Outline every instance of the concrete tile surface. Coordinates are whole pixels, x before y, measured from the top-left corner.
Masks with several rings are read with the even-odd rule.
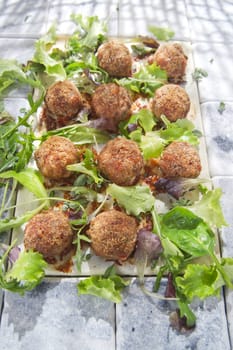
[[[214,177],[213,180],[214,186],[222,188],[223,194],[222,193],[221,203],[225,219],[228,224],[228,226],[221,228],[219,233],[220,235],[220,239],[222,250],[222,257],[233,257],[233,229],[232,231],[233,225],[232,204],[233,182],[233,176],[229,177]],[[226,304],[226,312],[229,330],[230,340],[233,345],[233,291],[228,289],[225,290]]]
[[[185,10],[185,1],[183,0],[172,1],[166,0],[129,0],[131,1],[121,0],[119,8],[119,34],[122,36],[147,35],[149,34],[148,29],[148,25],[159,27],[167,27],[174,31],[175,33],[174,39],[179,40],[189,40],[189,28]]]
[[[207,70],[208,76],[198,83],[198,89],[210,170],[215,186],[220,186],[223,190],[222,204],[225,216],[230,226],[220,229],[223,256],[233,256],[232,234],[233,230],[232,200],[233,182],[233,92],[232,70],[233,52],[233,2],[229,0],[111,0],[86,0],[73,2],[69,0],[42,0],[34,1],[2,0],[0,4],[0,56],[24,62],[33,56],[35,39],[41,36],[56,20],[61,34],[70,34],[75,27],[70,21],[70,14],[96,15],[108,21],[110,35],[132,36],[138,34],[148,34],[147,25],[151,25],[171,28],[175,33],[174,40],[183,40],[192,42],[195,67]],[[0,312],[3,311],[0,320],[0,350],[7,350],[67,350],[79,349],[86,350],[181,350],[185,349],[210,350],[230,350],[233,343],[233,293],[226,290],[226,305],[223,299],[210,299],[192,304],[197,318],[197,325],[194,331],[187,334],[179,334],[169,326],[169,313],[176,305],[161,300],[145,296],[140,289],[135,280],[124,292],[123,302],[116,306],[110,302],[90,296],[77,296],[76,284],[77,278],[46,278],[44,282],[34,290],[23,297],[12,293],[0,291]],[[14,115],[18,115],[19,108],[27,105],[26,100],[14,97],[26,97],[28,90],[22,89],[13,93],[5,103],[7,110]],[[221,100],[226,104],[226,110],[221,114],[217,111]],[[146,287],[152,289],[153,278],[146,278]],[[161,294],[165,288],[165,280],[162,281]],[[10,237],[0,236],[0,241]]]
[[[233,81],[231,77],[232,73],[231,74],[232,69],[231,68],[233,57],[233,44],[229,44],[225,43],[223,44],[210,42],[203,43],[193,44],[193,51],[195,67],[200,68],[204,70],[208,73],[208,77],[204,78],[200,81],[198,85],[200,97],[200,102],[219,100],[233,101]]]
[[[42,350],[64,349],[75,350],[79,349],[86,350],[110,350],[115,349],[115,329],[114,304],[99,298],[88,296],[82,296],[78,297],[76,288],[77,280],[71,279],[55,280],[47,280],[31,292],[27,293],[24,297],[11,293],[6,292],[0,330],[1,350]]]
[[[118,35],[118,1],[116,0],[105,1],[101,0],[93,1],[84,1],[72,2],[68,0],[62,1],[56,0],[52,0],[49,2],[48,19],[48,26],[50,26],[52,22],[56,22],[58,27],[58,32],[62,34],[72,34],[75,28],[75,24],[70,20],[70,14],[81,14],[84,16],[97,16],[101,19],[106,21],[108,26],[109,35],[116,36]]]
[[[38,37],[42,35],[45,31],[46,27],[48,4],[48,0],[39,0],[35,1],[31,0],[24,1],[10,0],[5,0],[0,2],[0,36],[11,36],[16,37],[20,36],[25,37]]]
[[[219,102],[214,102],[210,103],[203,103],[201,107],[203,123],[209,163],[210,174],[213,176],[226,175],[233,175],[233,103],[229,102],[225,102],[225,109],[222,114],[218,112]]]
[[[117,305],[116,331],[117,350],[150,350],[199,349],[206,349],[210,350],[219,349],[230,349],[225,316],[224,303],[222,299],[218,300],[213,298],[192,305],[197,318],[196,328],[192,331],[183,334],[179,333],[169,326],[169,314],[175,307],[174,303],[145,296],[135,280],[124,293],[124,300],[122,304]],[[146,288],[151,291],[154,280],[151,278],[146,278]],[[165,290],[166,282],[164,279],[159,293],[163,295]]]
[[[233,27],[233,2],[228,0],[186,0],[187,12],[187,16],[189,21],[190,29],[190,36],[192,41],[218,42],[227,43],[233,43],[232,31]]]

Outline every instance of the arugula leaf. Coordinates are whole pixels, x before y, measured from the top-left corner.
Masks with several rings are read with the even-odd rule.
[[[153,97],[154,95],[155,90],[163,85],[167,82],[167,75],[166,71],[161,69],[154,63],[150,65],[143,65],[138,72],[134,73],[132,77],[127,78],[123,78],[116,81],[116,83],[125,87],[133,91],[133,92],[140,93],[144,94],[150,97]]]
[[[70,139],[73,142],[78,145],[89,144],[103,144],[107,142],[110,138],[109,134],[106,132],[91,127],[80,125],[82,124],[73,124],[75,125],[65,126],[65,127],[54,130],[49,131],[43,135],[42,136],[42,141],[46,140],[49,136],[56,135],[63,136]]]
[[[7,218],[0,220],[0,232],[5,232],[9,230],[9,229],[13,229],[19,227],[28,221],[35,215],[41,211],[43,209],[47,207],[47,201],[43,201],[42,204],[35,209],[31,211],[28,211],[23,215],[19,217],[13,217],[9,219]]]
[[[84,160],[81,162],[77,164],[73,164],[69,165],[66,167],[68,170],[77,172],[85,174],[89,176],[93,179],[96,184],[101,184],[103,181],[103,179],[98,173],[97,167],[95,163],[93,153],[90,149],[86,149],[84,156]]]
[[[222,195],[222,190],[219,188],[215,188],[217,189],[207,191],[207,192],[203,194],[202,198],[198,201],[197,201],[191,206],[189,206],[189,209],[197,215],[202,218],[212,226],[220,227],[223,226],[227,226],[227,224],[224,218],[220,202],[220,199]]]
[[[148,27],[148,31],[152,33],[158,40],[167,41],[173,38],[175,34],[176,33],[169,28],[156,27],[156,26],[149,25]]]
[[[44,270],[47,265],[40,253],[31,251],[24,251],[20,253],[18,258],[13,265],[11,269],[6,272],[4,265],[10,250],[12,247],[4,254],[4,256],[0,260],[0,286],[1,288],[9,290],[13,292],[17,292],[22,295],[27,291],[31,290],[41,282],[45,274]]]
[[[148,186],[138,186],[122,187],[115,184],[110,184],[107,188],[107,193],[113,197],[117,201],[119,205],[124,207],[127,213],[132,215],[137,216],[141,213],[145,213],[150,211],[154,205],[155,199],[152,194]]]
[[[12,170],[0,174],[0,178],[6,179],[10,178],[14,178],[16,180],[25,187],[37,197],[37,198],[46,200],[47,202],[47,196],[48,198],[47,192],[42,182],[42,180],[39,172],[36,170],[29,168],[28,168],[18,173]],[[47,204],[49,205],[48,201]]]
[[[77,286],[79,295],[84,294],[89,294],[103,298],[111,301],[115,303],[120,303],[122,300],[121,291],[130,283],[119,276],[110,272],[110,275],[107,277],[96,275],[97,276],[92,276],[80,281]]]

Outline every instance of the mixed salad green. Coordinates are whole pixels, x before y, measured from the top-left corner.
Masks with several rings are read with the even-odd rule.
[[[5,111],[3,102],[0,111],[0,175],[3,197],[2,195],[0,230],[3,233],[21,226],[42,210],[60,201],[65,209],[69,208],[82,214],[70,222],[76,233],[77,248],[75,258],[78,272],[82,270],[82,262],[90,258],[82,249],[82,242],[89,242],[89,238],[83,233],[91,218],[98,213],[109,198],[128,214],[136,217],[139,221],[147,217],[151,218],[152,226],[151,230],[142,229],[138,236],[138,241],[135,253],[135,263],[138,273],[139,281],[144,291],[159,297],[158,291],[162,277],[169,275],[165,298],[176,300],[179,310],[179,317],[184,318],[188,327],[195,326],[195,316],[190,306],[193,299],[197,297],[201,299],[211,296],[219,296],[222,286],[233,287],[233,258],[222,258],[216,253],[218,245],[216,229],[226,225],[220,205],[221,190],[207,187],[208,179],[160,179],[157,183],[157,191],[163,190],[169,199],[170,204],[165,213],[160,213],[156,207],[157,198],[152,189],[146,183],[128,187],[123,187],[108,182],[100,175],[92,149],[86,146],[82,161],[67,168],[79,174],[73,185],[46,189],[41,174],[28,165],[32,157],[36,142],[42,142],[52,135],[60,135],[68,138],[77,145],[94,145],[103,144],[116,135],[97,129],[85,114],[76,124],[38,134],[34,132],[31,122],[43,102],[46,90],[54,81],[68,79],[74,82],[82,93],[91,94],[100,83],[114,81],[135,93],[151,98],[157,88],[167,83],[167,74],[156,65],[144,63],[130,78],[113,79],[97,65],[96,50],[107,38],[107,25],[94,16],[87,18],[77,15],[72,15],[72,19],[76,25],[76,29],[70,37],[65,38],[65,47],[60,48],[55,26],[51,28],[48,33],[36,42],[34,57],[24,65],[12,60],[0,59],[0,96],[3,100],[10,90],[26,84],[35,89],[36,94],[28,96],[30,108],[15,120]],[[146,161],[160,156],[166,146],[175,140],[185,141],[197,147],[201,135],[190,120],[184,119],[171,123],[164,115],[160,123],[149,109],[143,108],[125,121],[120,123],[119,128],[120,135],[137,142]],[[42,281],[47,264],[39,252],[21,251],[16,247],[20,242],[13,241],[9,246],[1,244],[0,273],[0,287],[21,294],[32,289]],[[114,263],[103,275],[91,276],[80,281],[77,286],[78,294],[91,294],[102,297],[117,303],[122,300],[121,291],[131,282],[117,274],[117,267]],[[36,208],[28,211],[18,218],[12,215],[14,207],[11,202],[17,186],[23,186],[34,195]],[[131,38],[132,51],[140,57],[155,52],[157,45],[156,39],[141,37]],[[150,264],[155,280],[154,291],[147,291],[143,285],[145,269]],[[170,40],[174,34],[171,30],[151,27],[150,32],[160,40]],[[96,210],[90,214],[87,210],[88,203],[95,201],[98,205]],[[56,191],[71,193],[70,198],[56,197]],[[201,70],[194,72],[196,81],[206,75]],[[195,200],[185,196],[193,191]],[[99,190],[102,186],[106,187],[105,195]]]

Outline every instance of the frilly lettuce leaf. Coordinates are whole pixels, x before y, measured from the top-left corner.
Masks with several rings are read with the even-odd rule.
[[[191,210],[197,215],[204,219],[209,225],[218,227],[218,228],[222,226],[227,226],[227,224],[223,215],[222,208],[221,209],[220,199],[222,194],[222,190],[220,188],[216,188],[216,189],[208,191],[207,192],[203,194],[202,198],[191,206],[188,208]]]
[[[129,283],[129,282],[124,280],[124,279],[117,275],[110,275],[109,277],[99,276],[92,276],[80,281],[77,286],[79,295],[84,294],[88,294],[100,297],[111,301],[116,303],[120,303],[122,299],[121,293],[122,289],[126,287]]]
[[[187,142],[193,145],[198,145],[199,143],[199,136],[201,135],[199,131],[195,130],[195,126],[194,125],[190,120],[186,119],[179,119],[175,122],[171,122],[164,116],[160,116],[163,121],[165,125],[166,129],[161,129],[160,132],[160,137],[165,140],[169,143],[175,140],[180,141]]]
[[[71,19],[77,26],[72,37],[69,40],[69,45],[73,52],[95,51],[102,42],[106,39],[107,31],[107,26],[105,22],[101,20],[96,16],[85,17],[79,14],[72,14]]]
[[[164,149],[166,143],[160,138],[157,132],[147,132],[146,134],[141,136],[140,145],[139,143],[140,148],[142,151],[144,159],[147,160],[153,158],[158,158],[161,154]]]
[[[154,95],[155,90],[163,85],[167,82],[167,72],[161,69],[153,63],[154,64],[141,66],[139,71],[133,74],[133,76],[128,78],[123,78],[116,81],[119,84],[132,91],[137,93],[141,93],[150,97],[153,97]]]
[[[18,258],[13,265],[11,269],[5,272],[4,264],[8,254],[8,251],[1,260],[0,258],[0,287],[14,292],[18,292],[19,294],[23,294],[27,291],[31,290],[41,282],[45,274],[44,270],[47,265],[40,253],[31,251],[24,251],[19,254]]]
[[[31,78],[23,72],[22,64],[21,64],[15,60],[5,59],[0,59],[0,96],[3,96],[3,93],[10,87],[14,87],[18,85],[19,84],[24,84],[29,85],[35,87],[41,87],[41,86],[40,82]]]
[[[138,143],[139,146],[142,151],[144,159],[149,160],[147,159],[155,158],[159,157],[162,153],[165,147],[170,143],[174,141],[184,141],[189,143],[193,145],[198,145],[200,133],[194,129],[194,126],[192,122],[186,119],[179,119],[175,122],[171,122],[164,116],[160,116],[164,123],[164,127],[159,130],[153,130],[153,126],[155,125],[154,116],[150,113],[146,113],[146,119],[144,119],[144,111],[143,114],[136,115],[136,118],[133,114],[128,123],[122,128],[122,124],[121,127],[122,133],[126,136]],[[137,120],[140,125],[133,131],[129,133],[126,128],[130,126],[130,122],[137,122]]]
[[[122,187],[115,184],[110,184],[107,188],[107,193],[113,197],[117,202],[120,206],[124,207],[127,213],[132,215],[137,216],[141,213],[150,212],[154,205],[155,199],[152,194],[148,186],[138,186]]]
[[[196,264],[189,264],[186,269],[183,277],[176,277],[176,283],[179,288],[182,292],[187,298],[191,302],[195,296],[196,297],[203,299],[213,295],[220,296],[220,286],[219,280],[223,282],[222,285],[224,284],[221,275],[215,266],[211,265],[211,266]]]
[[[38,63],[44,66],[44,70],[48,75],[54,77],[56,81],[57,80],[64,80],[66,77],[66,72],[63,66],[63,64],[61,60],[57,60],[53,58],[52,57],[50,51],[51,47],[56,41],[55,27],[53,26],[52,26],[46,35],[42,36],[35,44],[35,51],[34,56],[32,60],[34,63]]]
[[[152,33],[157,39],[163,41],[167,41],[173,38],[175,34],[175,32],[169,28],[162,27],[158,27],[150,25],[148,27],[148,31]]]

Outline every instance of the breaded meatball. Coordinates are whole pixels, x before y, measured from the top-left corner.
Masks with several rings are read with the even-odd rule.
[[[98,157],[98,165],[101,172],[105,177],[114,183],[118,185],[125,186],[130,186],[135,184],[139,179],[144,167],[144,163],[142,155],[138,146],[135,141],[128,140],[122,137],[121,137],[108,141],[107,143],[100,153]]]
[[[50,118],[55,119],[57,127],[61,127],[71,123],[73,119],[83,107],[83,100],[81,95],[79,91],[71,81],[65,80],[63,81],[59,81],[50,86],[47,91],[45,97],[45,101],[46,113]]]
[[[87,232],[91,239],[91,246],[95,253],[97,255],[110,260],[124,261],[130,256],[133,251],[135,247],[137,236],[137,225],[136,220],[132,217],[122,212],[113,209],[113,210],[103,212],[98,215],[91,221],[89,230]]]
[[[100,67],[109,73],[110,76],[117,77],[127,77],[131,76],[132,70],[132,58],[130,53],[128,49],[124,44],[120,42],[115,40],[110,40],[112,41],[107,42],[100,46],[98,50],[97,55],[98,62]]]
[[[164,70],[166,70],[169,79],[174,82],[178,82],[182,81],[185,73],[187,62],[187,56],[185,55],[181,45],[177,43],[165,43],[167,44],[160,45],[155,54],[154,55],[154,60],[159,67]]]
[[[190,107],[190,99],[188,95],[185,90],[181,86],[173,84],[168,84],[161,87],[155,91],[154,97],[152,101],[152,110],[155,115],[159,118],[161,115],[165,115],[171,122],[175,122],[177,119],[181,119],[186,117],[189,111]]]
[[[72,244],[74,236],[72,229],[70,225],[69,220],[65,213],[59,210],[57,211],[50,209],[51,210],[44,211],[34,216],[27,224],[25,229],[24,238],[24,245],[26,250],[31,249],[40,253],[41,253],[46,261],[53,264],[63,260],[65,257],[73,248]]]
[[[163,173],[164,177],[175,177],[194,178],[198,177],[200,173],[201,169],[201,164],[199,155],[197,150],[193,146],[186,142],[181,142],[175,141],[168,145],[162,154],[161,159],[160,157],[159,165]]]
[[[39,148],[35,151],[34,156],[37,166],[41,173],[47,178],[57,180],[66,178],[70,177],[72,173],[66,169],[67,165],[73,164],[78,162],[78,153],[76,148],[74,144],[68,139],[64,137],[58,136],[51,136],[45,141],[41,144]]]
[[[128,118],[130,115],[130,110],[132,102],[130,96],[128,92],[125,88],[118,85],[114,83],[110,83],[106,84],[102,84],[97,88],[92,96],[92,107],[97,117],[109,119],[113,120],[117,123]]]

